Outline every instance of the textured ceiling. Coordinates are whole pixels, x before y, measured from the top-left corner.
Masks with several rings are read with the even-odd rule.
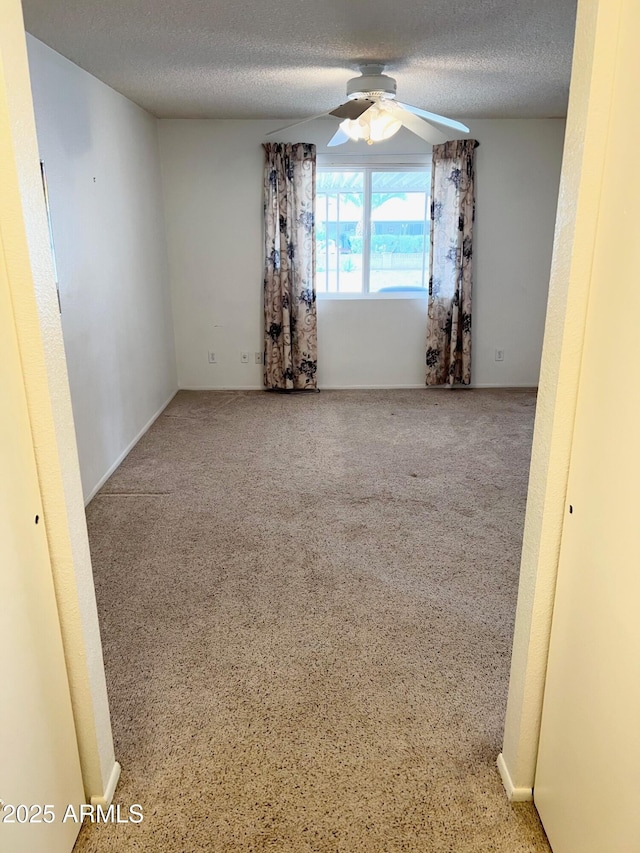
[[[344,101],[346,81],[356,74],[359,61],[384,61],[388,73],[397,78],[399,100],[454,117],[548,117],[566,115],[576,0],[277,0],[40,0],[23,0],[26,30],[158,117],[274,118],[303,117],[324,112]]]

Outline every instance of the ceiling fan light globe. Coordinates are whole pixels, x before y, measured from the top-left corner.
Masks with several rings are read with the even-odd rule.
[[[340,129],[353,141],[365,141],[369,144],[383,141],[390,138],[401,129],[402,122],[393,114],[381,106],[377,105],[372,107],[356,120],[345,119],[340,125]]]
[[[346,119],[338,125],[342,131],[353,141],[358,141],[366,138],[365,133],[367,132],[367,128],[363,124],[360,119],[354,120]]]
[[[372,142],[378,142],[386,140],[395,135],[400,129],[402,125],[401,121],[389,113],[383,110],[379,110],[375,116],[372,116],[369,122],[369,136]]]

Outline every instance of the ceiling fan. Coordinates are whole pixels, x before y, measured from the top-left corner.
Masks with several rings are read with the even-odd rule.
[[[270,132],[268,137],[326,115],[334,116],[342,120],[337,131],[327,145],[332,147],[352,141],[364,140],[369,144],[389,139],[403,126],[427,142],[435,144],[445,141],[448,137],[436,125],[466,133],[470,130],[462,123],[396,100],[397,80],[384,74],[384,65],[371,63],[360,65],[361,76],[353,78],[347,82],[347,101],[331,111],[310,117]]]

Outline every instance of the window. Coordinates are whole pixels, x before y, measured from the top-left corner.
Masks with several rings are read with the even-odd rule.
[[[316,233],[316,287],[318,294],[355,294],[413,292],[426,294],[428,283],[430,169],[426,166],[404,167],[369,166],[319,167],[317,173],[315,211]]]

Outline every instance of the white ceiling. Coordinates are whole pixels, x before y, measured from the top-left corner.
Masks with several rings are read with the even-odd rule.
[[[397,78],[399,100],[454,117],[549,117],[566,115],[576,0],[277,0],[23,0],[26,30],[158,117],[274,118],[303,117],[327,111],[345,100],[345,82],[356,74],[359,61],[384,61],[388,73]]]

